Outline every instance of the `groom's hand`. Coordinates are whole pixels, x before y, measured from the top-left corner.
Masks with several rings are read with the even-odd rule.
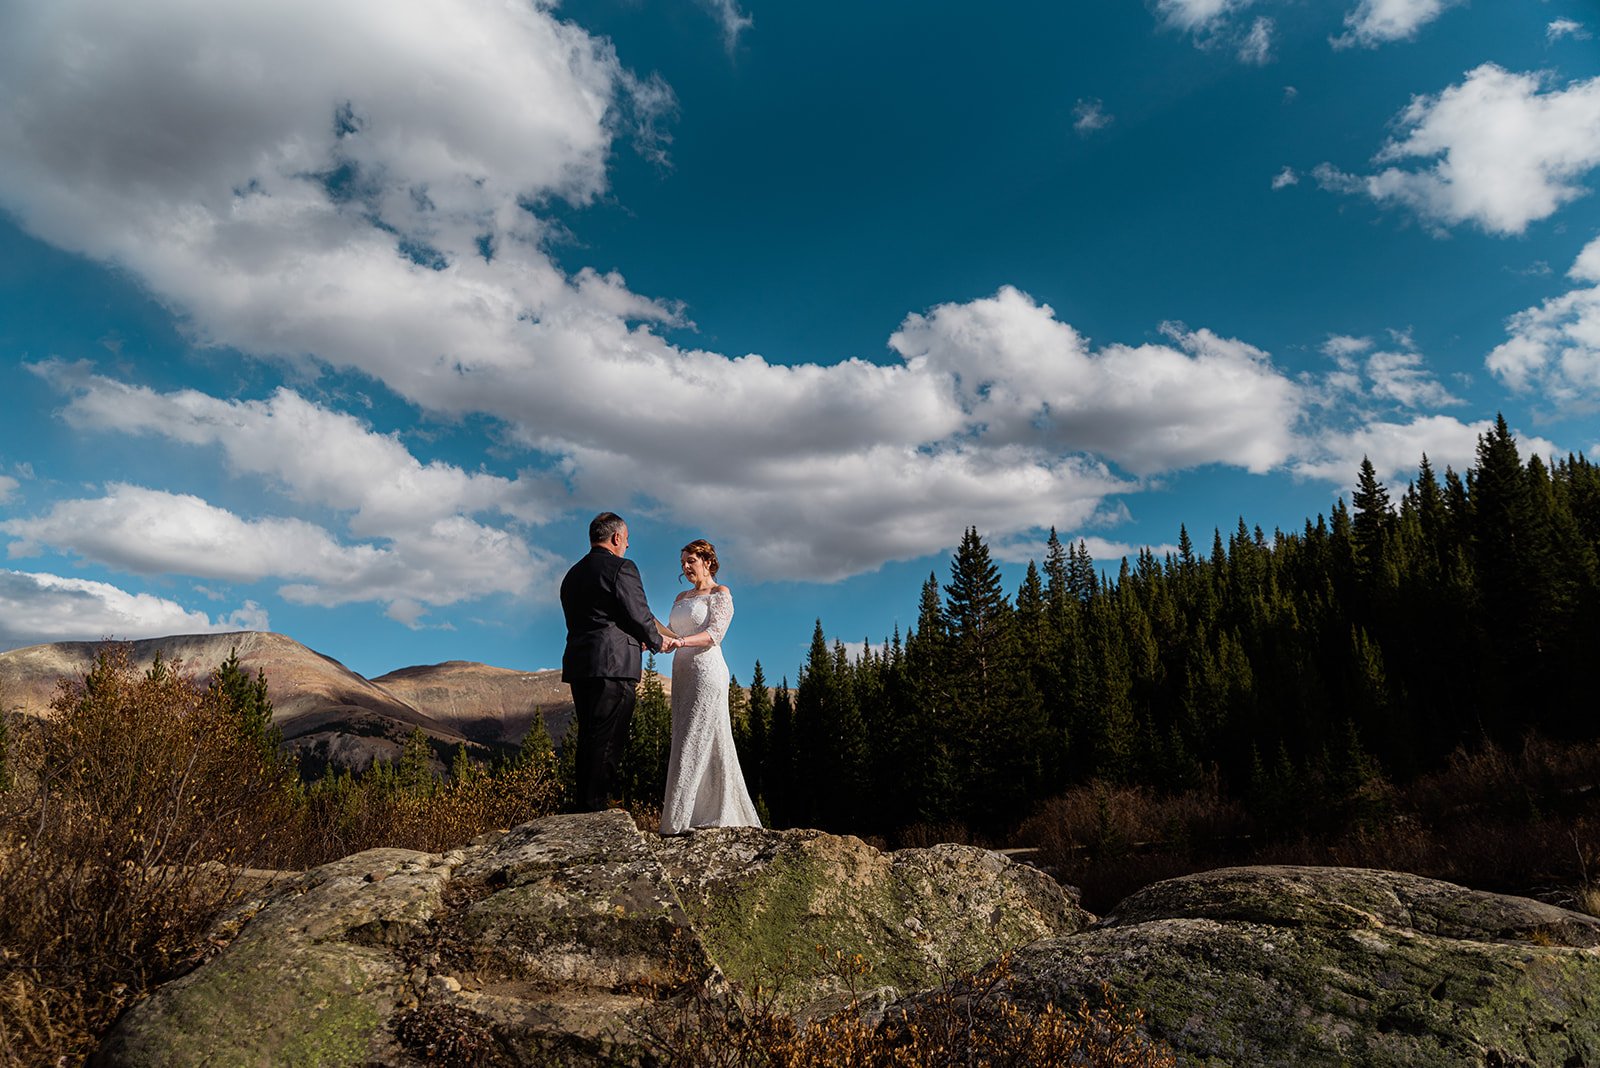
[[[671,637],[663,636],[661,648],[661,652],[673,652],[681,643],[678,639]]]

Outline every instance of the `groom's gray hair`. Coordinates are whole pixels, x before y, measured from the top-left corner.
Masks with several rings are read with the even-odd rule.
[[[589,525],[589,536],[591,545],[597,545],[607,542],[613,535],[626,527],[626,522],[618,515],[610,511],[600,513],[592,519]]]

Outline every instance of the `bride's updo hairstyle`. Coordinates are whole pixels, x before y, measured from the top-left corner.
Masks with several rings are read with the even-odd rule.
[[[713,577],[718,573],[719,566],[715,549],[711,543],[704,539],[697,539],[682,548],[679,552],[689,554],[704,562]]]

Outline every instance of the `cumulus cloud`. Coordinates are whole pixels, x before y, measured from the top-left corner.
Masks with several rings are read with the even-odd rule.
[[[1406,408],[1435,407],[1460,404],[1461,400],[1450,393],[1425,367],[1422,356],[1413,350],[1404,349],[1399,351],[1386,351],[1373,354],[1367,361],[1366,370],[1372,384],[1372,394],[1379,399],[1391,400]]]
[[[1349,431],[1326,435],[1311,454],[1293,463],[1295,475],[1326,481],[1343,487],[1353,487],[1363,455],[1370,459],[1380,480],[1401,484],[1414,478],[1424,453],[1441,476],[1447,466],[1461,472],[1475,464],[1478,438],[1494,429],[1492,419],[1467,424],[1447,415],[1419,415],[1406,422],[1374,422]],[[1551,456],[1561,452],[1549,439],[1518,436],[1518,449],[1525,460],[1530,455]]]
[[[1275,192],[1295,185],[1299,183],[1299,176],[1293,168],[1286,166],[1271,180],[1271,187]]]
[[[1448,8],[1461,0],[1361,0],[1357,7],[1346,15],[1344,22],[1347,32],[1332,42],[1336,48],[1355,46],[1374,47],[1387,43],[1413,39],[1422,27],[1435,20]]]
[[[532,523],[545,523],[565,507],[565,490],[550,477],[530,472],[513,480],[440,462],[421,463],[396,436],[376,433],[356,417],[315,404],[289,388],[280,388],[263,401],[222,400],[191,389],[162,393],[95,374],[87,365],[45,361],[28,368],[70,396],[62,415],[75,429],[162,437],[188,445],[220,448],[232,473],[264,477],[297,502],[352,512],[351,530],[358,535],[369,536],[419,526],[453,515],[494,512]]]
[[[1594,239],[1581,252],[1567,275],[1575,282],[1587,283],[1513,315],[1507,322],[1508,339],[1491,351],[1484,362],[1489,371],[1517,393],[1536,392],[1560,411],[1590,411],[1600,402],[1600,238]]]
[[[1262,473],[1282,461],[1290,449],[1299,408],[1298,388],[1274,367],[1265,353],[1243,342],[1169,323],[1163,330],[1172,344],[1110,345],[1096,352],[1071,326],[1055,318],[1053,309],[1008,286],[992,297],[963,304],[946,304],[908,317],[889,341],[914,373],[950,381],[967,422],[983,428],[983,440],[1105,455],[1136,474],[1220,462]]]
[[[1600,77],[1554,89],[1543,75],[1513,73],[1489,62],[1469,72],[1463,81],[1434,96],[1416,96],[1396,120],[1403,133],[1385,145],[1375,158],[1379,164],[1421,161],[1415,170],[1393,165],[1367,176],[1350,175],[1325,162],[1316,169],[1317,179],[1329,190],[1368,196],[1376,202],[1407,207],[1432,224],[1444,227],[1470,222],[1493,234],[1517,234],[1588,192],[1579,180],[1600,164]]]
[[[321,527],[301,519],[272,517],[249,520],[192,496],[114,482],[99,498],[61,500],[43,515],[0,522],[0,531],[15,539],[7,549],[12,558],[31,556],[48,546],[131,573],[176,574],[229,582],[255,582],[263,579],[290,580],[279,592],[289,601],[327,606],[370,601],[385,603],[408,625],[417,622],[414,604],[445,605],[492,594],[525,592],[546,570],[545,561],[513,533],[479,524],[463,516],[439,519],[419,528],[396,530],[381,544],[344,544]]]
[[[8,648],[55,641],[95,641],[110,637],[129,640],[181,633],[204,633],[269,629],[267,613],[249,600],[237,611],[215,620],[203,613],[190,611],[172,601],[145,593],[135,594],[106,583],[46,574],[0,570],[0,644]]]
[[[1115,120],[1104,111],[1103,102],[1098,99],[1080,99],[1073,108],[1074,120],[1074,129],[1081,135],[1086,135],[1109,126]]]
[[[1334,362],[1335,368],[1317,378],[1323,406],[1337,405],[1340,399],[1353,398],[1364,404],[1392,405],[1412,409],[1448,406],[1462,403],[1431,373],[1408,332],[1390,331],[1391,345],[1378,350],[1372,338],[1337,335],[1330,336],[1321,347],[1322,353]]]
[[[8,476],[0,475],[0,502],[4,502],[10,499],[20,485],[17,480]]]
[[[1564,37],[1570,37],[1576,40],[1588,40],[1592,36],[1582,23],[1566,18],[1559,18],[1550,22],[1547,27],[1547,42],[1552,43]]]
[[[166,437],[220,453],[234,473],[262,479],[301,505],[348,518],[340,532],[281,516],[237,516],[195,498],[127,485],[18,523],[11,536],[141,568],[170,566],[204,579],[233,570],[286,581],[285,595],[322,604],[374,599],[414,624],[416,607],[527,587],[549,559],[523,533],[557,516],[626,502],[719,534],[764,578],[834,579],[941,549],[977,514],[1005,532],[1070,525],[1104,512],[1109,496],[1138,489],[1133,476],[1216,462],[1265,472],[1291,455],[1301,391],[1258,348],[1199,329],[1171,328],[1162,344],[1093,346],[1018,290],[908,316],[890,342],[899,361],[787,365],[668,344],[661,328],[686,321],[679,305],[634,293],[619,274],[563,270],[546,253],[551,199],[585,204],[605,194],[606,161],[622,135],[658,152],[650,124],[671,106],[670,89],[626,72],[608,45],[555,18],[548,6],[473,0],[293,0],[257,7],[67,0],[0,8],[0,204],[43,240],[126,270],[176,313],[194,341],[255,356],[360,371],[439,419],[484,414],[545,473],[506,478],[420,462],[395,440],[287,389],[262,400],[228,401],[190,391],[161,393],[58,363],[37,368],[69,397],[64,415],[80,429]],[[164,539],[137,554],[68,522],[81,513],[129,534],[141,523]],[[172,507],[217,537],[200,545],[150,514]],[[268,534],[296,538],[304,553],[271,555]],[[230,565],[219,546],[235,536],[251,549]]]

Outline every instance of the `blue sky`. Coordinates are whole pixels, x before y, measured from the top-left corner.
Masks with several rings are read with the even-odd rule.
[[[913,620],[919,586],[972,524],[989,539],[1014,585],[1053,525],[1103,561],[1247,522],[1294,529],[1345,492],[1365,454],[1399,492],[1422,456],[1462,469],[1483,426],[1503,411],[1527,450],[1600,452],[1600,12],[1576,0],[1502,4],[1404,0],[1214,0],[1024,5],[616,0],[524,5],[478,0],[291,0],[258,6],[63,1],[0,9],[0,582],[0,646],[266,626],[369,673],[455,658],[533,669],[558,663],[563,632],[554,591],[595,510],[623,512],[650,596],[664,615],[675,588],[677,547],[700,535],[717,542],[738,611],[726,648],[735,673],[794,677],[816,617],[839,639],[877,641]]]

